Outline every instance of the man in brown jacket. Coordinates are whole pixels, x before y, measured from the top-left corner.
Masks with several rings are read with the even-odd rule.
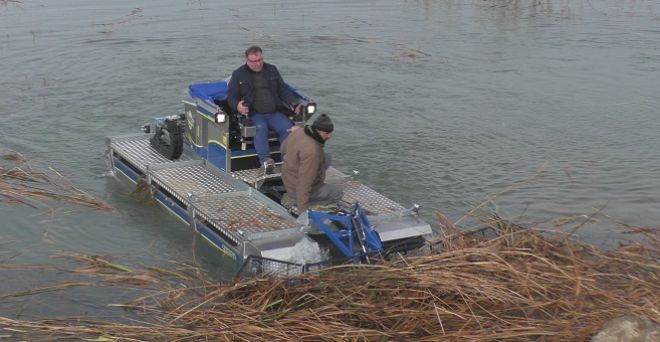
[[[326,170],[329,166],[330,159],[324,152],[324,144],[332,137],[333,123],[326,114],[320,114],[311,125],[307,125],[303,128],[295,130],[290,134],[281,147],[283,158],[283,163],[281,175],[288,197],[294,201],[299,213],[303,213],[310,205],[335,203],[343,197],[343,191],[338,186],[324,183]]]

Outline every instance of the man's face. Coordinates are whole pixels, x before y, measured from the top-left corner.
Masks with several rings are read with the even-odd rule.
[[[246,63],[251,70],[255,72],[260,72],[263,68],[263,58],[262,53],[256,52],[258,53],[249,54],[246,59]]]
[[[332,132],[327,132],[319,130],[317,130],[317,131],[322,139],[325,141],[329,140],[332,136]]]

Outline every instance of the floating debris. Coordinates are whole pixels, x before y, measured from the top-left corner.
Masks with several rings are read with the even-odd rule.
[[[143,174],[138,179],[135,187],[129,195],[133,198],[140,201],[145,202],[149,202],[149,203],[153,202],[153,194],[151,186],[147,181]]]
[[[53,168],[38,170],[34,169],[23,155],[13,150],[2,155],[2,159],[7,162],[0,164],[0,203],[11,204],[22,204],[36,209],[47,205],[47,200],[57,200],[93,208],[107,210],[113,210],[112,206],[107,203],[97,199],[76,187],[67,179]]]

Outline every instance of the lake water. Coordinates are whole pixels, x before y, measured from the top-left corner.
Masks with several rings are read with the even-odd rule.
[[[454,220],[490,198],[487,210],[523,223],[562,231],[576,225],[557,225],[576,215],[600,213],[576,232],[581,239],[599,245],[614,246],[623,238],[618,221],[640,226],[658,226],[660,211],[660,1],[456,1],[452,0],[322,1],[221,1],[164,0],[138,1],[26,1],[0,1],[0,149],[20,151],[36,165],[55,168],[82,189],[116,207],[116,211],[104,212],[53,203],[54,211],[0,204],[0,264],[59,265],[61,261],[50,256],[63,252],[111,255],[125,263],[157,264],[166,260],[196,262],[217,277],[229,277],[237,269],[161,208],[141,203],[128,196],[132,186],[105,175],[104,136],[135,132],[153,117],[180,113],[189,83],[223,79],[244,61],[242,53],[249,44],[262,45],[266,61],[276,64],[287,81],[306,91],[335,122],[336,132],[328,145],[336,167],[345,172],[359,171],[357,178],[405,206],[418,202],[426,208],[422,214],[435,224],[432,207]],[[104,305],[133,298],[124,291],[75,290],[64,295],[48,294],[0,303],[0,314],[13,317],[85,313],[119,314]],[[1,271],[0,295],[42,286],[67,278],[66,274],[43,271]]]

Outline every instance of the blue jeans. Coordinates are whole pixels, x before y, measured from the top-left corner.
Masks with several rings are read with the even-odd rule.
[[[284,141],[290,132],[289,130],[292,126],[291,122],[285,115],[280,112],[271,112],[269,113],[255,113],[250,115],[250,118],[254,124],[256,129],[256,134],[254,138],[254,144],[260,163],[262,163],[270,157],[270,149],[268,141],[269,131],[271,129],[278,133],[280,144]]]

